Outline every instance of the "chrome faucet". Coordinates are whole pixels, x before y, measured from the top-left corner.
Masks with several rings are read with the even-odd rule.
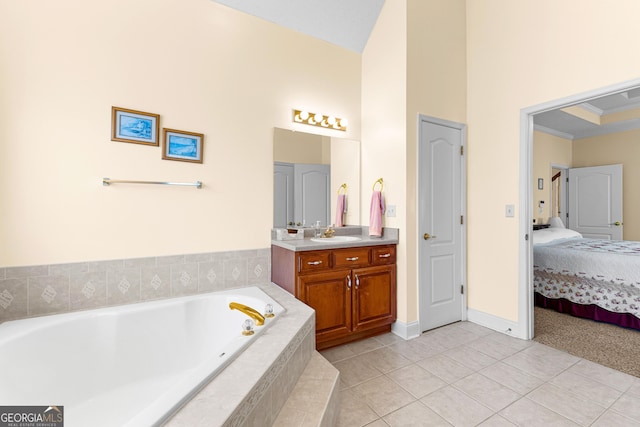
[[[236,309],[236,310],[240,311],[248,316],[253,319],[257,326],[261,326],[264,324],[265,320],[264,316],[254,309],[250,307],[240,303],[236,302],[229,303],[229,308],[232,310]]]

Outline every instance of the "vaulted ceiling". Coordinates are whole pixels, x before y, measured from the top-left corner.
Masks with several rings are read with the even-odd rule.
[[[385,0],[213,0],[213,1],[294,30],[298,31],[362,54]]]

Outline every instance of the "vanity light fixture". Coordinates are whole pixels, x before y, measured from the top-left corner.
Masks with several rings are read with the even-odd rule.
[[[348,123],[347,119],[335,117],[336,116],[328,116],[318,113],[313,113],[303,110],[293,109],[293,122],[300,123],[331,129],[346,131]]]

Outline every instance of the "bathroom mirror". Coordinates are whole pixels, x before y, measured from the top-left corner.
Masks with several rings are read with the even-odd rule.
[[[360,141],[320,135],[278,128],[274,128],[273,158],[274,162],[274,228],[283,228],[292,223],[296,226],[313,226],[317,220],[323,226],[335,224],[338,192],[346,195],[346,212],[344,218],[344,225],[359,225],[360,212]],[[340,187],[346,183],[346,191]]]

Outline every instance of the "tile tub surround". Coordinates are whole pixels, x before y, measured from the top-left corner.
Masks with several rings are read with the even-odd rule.
[[[315,318],[313,310],[274,284],[270,283],[258,286],[265,292],[285,308],[286,312],[273,326],[267,330],[230,365],[208,384],[164,425],[170,427],[200,427],[221,426],[228,427],[271,426],[289,397],[297,382],[315,352]]]
[[[0,268],[0,322],[17,319],[161,299],[262,284],[270,281],[270,248],[263,249],[193,254],[46,265]]]

